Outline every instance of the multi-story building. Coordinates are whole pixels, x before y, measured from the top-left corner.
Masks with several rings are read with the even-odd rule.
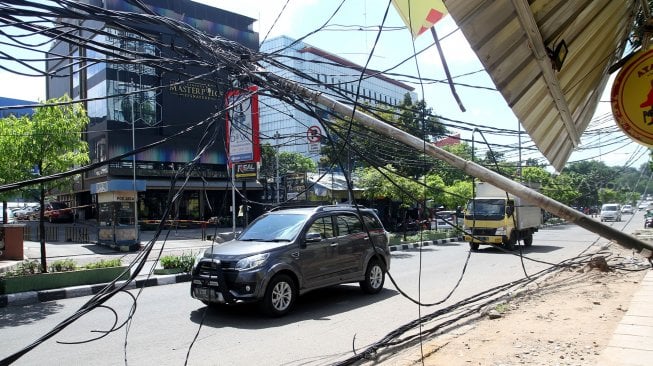
[[[87,134],[91,162],[101,162],[132,150],[170,137],[183,130],[204,120],[223,107],[225,89],[228,81],[225,73],[178,84],[179,81],[208,71],[187,65],[177,70],[163,70],[147,64],[100,62],[108,57],[90,48],[55,40],[50,50],[51,55],[71,55],[69,59],[54,57],[47,62],[48,71],[58,70],[58,77],[49,77],[47,81],[47,99],[67,95],[76,100],[89,100],[84,102],[90,119]],[[98,216],[93,210],[95,195],[91,194],[92,185],[129,187],[129,181],[145,190],[138,193],[138,217],[142,219],[159,219],[167,204],[172,176],[197,155],[205,130],[199,128],[135,155],[135,167],[131,157],[105,165],[85,174],[75,186],[73,193],[59,197],[73,206],[88,206],[84,216]],[[176,208],[179,219],[206,219],[212,216],[229,216],[231,201],[229,177],[223,134],[201,156],[196,168],[192,172]],[[254,19],[187,0],[141,0],[154,13],[184,22],[209,35],[218,35],[254,50],[258,50],[258,33],[251,31]],[[134,31],[129,31],[93,20],[81,22],[84,27],[81,37],[117,47],[125,52],[137,52],[141,54],[182,59],[180,52],[188,45],[184,37],[165,27],[139,23],[128,24]],[[79,0],[108,10],[138,12],[142,10],[122,0]],[[151,37],[157,42],[147,41],[144,35]]]
[[[303,84],[318,91],[326,91],[326,85],[353,99],[359,89],[358,102],[374,105],[399,105],[408,92],[414,102],[416,98],[413,87],[388,77],[377,71],[369,69],[366,70],[361,66],[332,53],[323,50],[301,41],[297,41],[284,35],[267,40],[261,44],[260,48],[263,53],[274,53],[276,59],[282,62],[289,68],[295,69],[317,80],[320,84],[276,67],[267,65],[268,71]],[[297,152],[318,161],[320,152],[319,143],[309,140],[309,135],[316,127],[320,129],[318,121],[312,117],[279,100],[261,97],[261,143],[267,142],[274,146],[278,145],[281,151]],[[361,81],[362,72],[366,73]],[[360,79],[360,89],[358,85]]]
[[[0,118],[4,118],[12,115],[17,116],[30,115],[33,113],[33,109],[31,107],[17,108],[15,107],[19,106],[23,106],[32,105],[36,104],[36,102],[17,99],[4,97],[0,97],[0,107],[13,107],[5,109],[0,108]]]

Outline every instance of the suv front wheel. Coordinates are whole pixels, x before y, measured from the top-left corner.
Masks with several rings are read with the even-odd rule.
[[[285,274],[280,274],[273,277],[268,285],[263,299],[260,305],[263,312],[270,316],[278,317],[284,315],[290,311],[298,295],[297,286],[291,277]]]
[[[385,276],[385,271],[383,266],[381,262],[377,259],[372,259],[368,264],[365,274],[365,279],[359,283],[362,290],[366,293],[371,294],[375,294],[381,291],[383,287]]]

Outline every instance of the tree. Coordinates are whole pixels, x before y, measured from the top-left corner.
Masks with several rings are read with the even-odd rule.
[[[432,162],[431,171],[437,173],[443,180],[446,185],[451,185],[458,181],[467,180],[471,180],[470,176],[466,174],[463,170],[457,168],[441,160],[436,160]],[[472,155],[472,146],[464,142],[457,144],[443,147],[443,149],[463,159],[471,161]]]
[[[457,208],[459,206],[464,207],[469,199],[471,199],[472,195],[472,185],[471,181],[461,181],[463,180],[455,182],[451,185],[445,188],[447,193],[443,196],[443,202],[444,206],[453,209]]]
[[[304,173],[316,171],[317,165],[313,160],[296,152],[279,152],[269,144],[265,144],[261,146],[261,167],[259,173],[262,179],[269,183],[274,181],[277,176],[282,180],[287,174],[296,173]],[[267,189],[273,189],[266,184],[266,195],[271,192]],[[277,158],[278,160],[278,172],[277,169]]]
[[[362,168],[357,170],[357,174],[359,178],[358,185],[364,190],[363,197],[370,199],[388,199],[395,202],[400,202],[402,207],[410,207],[419,201],[424,199],[425,190],[423,186],[411,179],[406,178],[398,174],[395,168],[390,165],[380,168],[384,175],[375,168],[371,167]],[[384,174],[388,177],[387,179]]]
[[[29,169],[25,169],[21,162],[22,157],[20,144],[18,142],[22,140],[24,131],[21,127],[26,124],[26,117],[22,117],[18,118],[12,115],[6,118],[0,119],[0,184],[6,184],[27,179],[29,176]],[[6,203],[9,198],[16,195],[16,192],[5,192],[0,194],[0,200],[2,200],[3,212],[7,213]],[[3,214],[3,223],[7,223],[8,219],[7,215]]]
[[[16,142],[22,154],[20,162],[22,171],[30,171],[33,167],[42,176],[50,175],[66,171],[74,166],[84,164],[89,162],[87,142],[83,138],[82,134],[89,121],[86,112],[79,103],[73,103],[67,95],[63,97],[49,100],[44,105],[37,107],[32,117],[22,119],[18,127],[21,132],[21,136]],[[41,263],[42,271],[47,271],[45,244],[45,234],[44,216],[45,196],[54,189],[66,187],[72,183],[74,177],[70,177],[41,184],[39,201],[41,206],[39,226],[40,230]]]
[[[346,167],[353,158],[357,167],[378,166],[384,166],[391,163],[401,175],[416,177],[422,175],[427,171],[431,170],[434,160],[392,139],[380,137],[378,133],[367,129],[356,123],[350,123],[348,118],[336,118],[329,126],[333,129],[329,134],[330,140],[328,145],[324,146],[322,150],[323,156],[321,164],[328,167],[342,165]],[[438,120],[424,101],[413,102],[407,93],[401,104],[397,106],[362,106],[368,113],[404,131],[429,141],[433,141],[447,133],[447,129]],[[356,156],[356,152],[365,154],[365,156]]]

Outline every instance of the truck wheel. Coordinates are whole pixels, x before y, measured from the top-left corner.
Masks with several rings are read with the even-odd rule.
[[[515,249],[515,245],[517,241],[516,238],[516,234],[515,236],[514,231],[506,242],[504,242],[504,246],[506,249],[511,251]]]
[[[533,235],[534,234],[530,233],[523,239],[524,245],[525,247],[529,247],[532,246],[533,240]]]
[[[474,243],[470,242],[469,244],[472,251],[476,251],[478,250],[480,245],[478,244],[480,243]]]
[[[292,307],[298,295],[298,291],[294,281],[290,276],[283,274],[279,274],[272,278],[266,290],[264,297],[261,302],[260,305],[261,310],[268,315],[274,317],[279,317],[288,313]]]

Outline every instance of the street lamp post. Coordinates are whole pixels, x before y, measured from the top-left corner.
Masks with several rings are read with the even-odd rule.
[[[134,153],[132,154],[133,176],[134,206],[134,225],[135,243],[138,242],[138,236],[139,238],[138,229],[138,192],[136,186],[136,154]],[[135,150],[135,129],[134,100],[134,94],[130,95],[131,107],[131,121],[132,143],[132,152],[136,151]],[[132,83],[133,86],[133,80]]]

